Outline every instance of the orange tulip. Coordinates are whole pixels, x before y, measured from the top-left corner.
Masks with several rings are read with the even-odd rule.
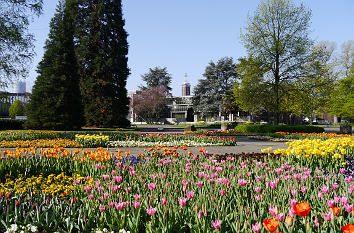
[[[263,225],[267,231],[274,232],[279,226],[278,220],[275,218],[271,218],[273,219],[264,219],[263,221]]]
[[[342,226],[341,228],[343,232],[344,233],[354,233],[354,225],[353,224],[349,224],[345,226]]]
[[[306,202],[300,202],[302,203],[295,204],[294,207],[294,211],[297,215],[302,216],[308,216],[311,209],[310,205]]]
[[[339,207],[332,207],[331,206],[330,211],[334,214],[332,215],[339,216],[341,212],[341,208]]]
[[[288,226],[292,226],[293,224],[293,217],[289,216],[287,216],[285,220],[285,221]]]

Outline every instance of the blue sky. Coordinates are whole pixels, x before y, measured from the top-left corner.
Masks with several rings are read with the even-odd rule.
[[[149,68],[157,66],[166,67],[172,77],[173,95],[181,95],[181,89],[180,85],[184,79],[184,74],[188,73],[188,78],[193,88],[202,77],[205,68],[211,60],[216,61],[225,56],[233,57],[235,60],[247,54],[240,40],[240,29],[246,25],[248,14],[253,14],[260,0],[136,0],[123,0],[123,11],[126,22],[126,30],[129,34],[128,40],[129,44],[128,64],[131,72],[127,82],[128,91],[136,89],[142,83],[141,75],[147,72]],[[305,6],[311,9],[312,13],[311,23],[312,37],[315,41],[327,40],[337,42],[337,52],[342,43],[349,40],[354,40],[354,32],[353,28],[354,16],[353,12],[354,6],[354,0],[307,0],[303,1],[295,0],[296,5],[303,2]],[[44,14],[30,25],[30,32],[34,34],[36,39],[35,46],[36,56],[33,62],[29,77],[27,79],[27,91],[31,88],[37,75],[35,70],[43,55],[43,47],[49,31],[49,23],[54,14],[58,0],[44,0]]]

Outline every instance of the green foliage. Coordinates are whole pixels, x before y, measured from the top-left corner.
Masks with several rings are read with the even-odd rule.
[[[289,0],[269,0],[261,2],[253,16],[249,16],[247,25],[245,28],[245,33],[241,33],[241,38],[248,52],[248,56],[253,58],[261,64],[262,74],[260,77],[257,69],[254,74],[250,75],[251,78],[261,78],[262,83],[269,89],[268,95],[271,101],[270,107],[272,112],[276,113],[276,123],[279,123],[279,114],[281,111],[282,94],[284,93],[284,87],[295,80],[300,79],[303,75],[302,67],[309,59],[310,50],[312,45],[312,41],[309,37],[310,31],[309,29],[311,12],[302,5],[296,6]],[[253,71],[253,67],[246,70]],[[262,84],[259,88],[264,88]]]
[[[167,68],[167,67],[162,68],[158,67],[154,67],[156,68],[150,68],[148,73],[145,74],[141,76],[143,81],[146,83],[146,86],[141,86],[140,88],[144,90],[145,89],[162,86],[162,87],[166,88],[169,93],[172,89],[170,86],[172,77],[171,74],[168,73]]]
[[[9,114],[10,117],[23,116],[25,115],[25,107],[23,103],[19,100],[15,100],[11,106],[10,105]]]
[[[28,120],[26,123],[26,128],[37,129],[63,129],[67,130],[72,129],[79,129],[83,124],[83,114],[81,102],[81,98],[79,88],[79,78],[77,62],[75,54],[73,36],[74,30],[72,16],[69,11],[70,5],[70,0],[66,5],[61,1],[58,6],[56,14],[50,24],[50,31],[49,38],[46,42],[44,56],[38,67],[38,71],[39,75],[36,80],[28,106]]]
[[[324,128],[315,126],[299,125],[239,125],[235,127],[235,131],[237,132],[256,133],[268,133],[283,132],[287,132],[296,133],[294,132],[303,133],[320,133],[324,132]]]
[[[331,113],[342,117],[350,122],[354,123],[354,91],[353,93],[354,87],[354,63],[353,66],[351,70],[351,72],[346,78],[339,80],[336,86],[333,90],[331,94],[331,98],[329,104],[329,109]]]
[[[194,94],[193,103],[196,112],[202,113],[202,116],[212,116],[224,111],[223,104],[223,97],[226,92],[231,89],[233,82],[237,79],[236,70],[236,66],[232,58],[228,57],[220,58],[215,64],[212,60],[207,67],[206,67],[204,75],[205,79],[200,79],[197,85],[194,90]]]
[[[103,0],[97,1],[88,0],[76,1],[76,5],[72,8],[75,13],[77,50],[76,50],[80,67],[80,86],[83,99],[84,111],[87,126],[109,127],[124,127],[130,124],[126,117],[129,110],[129,100],[127,96],[126,81],[129,74],[129,69],[127,65],[128,58],[127,57],[128,52],[127,33],[124,28],[125,22],[122,15],[122,8],[120,0],[115,1]]]
[[[5,85],[14,77],[25,77],[28,72],[28,65],[34,54],[33,50],[34,48],[33,43],[34,39],[32,34],[28,33],[28,28],[31,18],[35,15],[41,14],[43,2],[42,0],[23,0],[19,1],[9,0],[0,0],[0,78],[1,76],[0,84],[1,86]]]
[[[7,119],[0,119],[0,130],[18,130],[23,129],[23,126],[26,121],[27,120],[23,120]]]

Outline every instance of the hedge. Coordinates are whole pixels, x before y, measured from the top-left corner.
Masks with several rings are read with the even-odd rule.
[[[21,119],[0,119],[0,130],[22,130],[23,128],[23,124],[24,124],[26,120]]]
[[[254,133],[271,133],[280,132],[301,133],[320,133],[324,132],[324,128],[316,126],[300,125],[239,125],[235,127],[235,131],[237,132]]]

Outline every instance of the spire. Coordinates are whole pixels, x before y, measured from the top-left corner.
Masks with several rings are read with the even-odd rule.
[[[188,76],[186,72],[185,74],[184,78],[185,76],[184,83],[188,83]]]

